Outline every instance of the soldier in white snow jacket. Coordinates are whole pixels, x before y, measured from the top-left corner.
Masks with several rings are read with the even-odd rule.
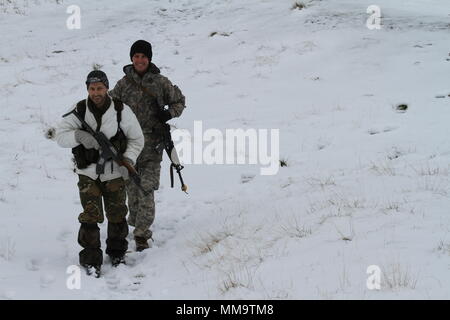
[[[103,201],[108,222],[106,246],[106,252],[115,266],[123,262],[128,246],[126,238],[128,234],[127,213],[125,181],[127,177],[127,169],[123,166],[119,166],[111,160],[107,161],[101,174],[95,173],[99,156],[99,145],[92,135],[83,128],[81,123],[74,114],[67,114],[60,123],[56,132],[56,141],[61,147],[72,148],[77,168],[76,172],[79,177],[78,187],[83,210],[78,219],[81,224],[78,236],[78,242],[84,249],[79,253],[80,265],[86,268],[89,273],[94,269],[99,276],[103,260],[98,223],[104,222]],[[71,110],[75,109],[93,130],[101,131],[123,155],[125,160],[134,165],[144,146],[144,137],[137,118],[131,109],[117,100],[113,100],[108,94],[109,83],[105,73],[97,70],[89,73],[86,83],[88,91],[88,98],[77,103]]]

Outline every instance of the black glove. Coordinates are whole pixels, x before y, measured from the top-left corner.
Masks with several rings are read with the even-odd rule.
[[[161,122],[165,123],[169,120],[173,118],[172,117],[168,109],[163,111],[159,111],[156,116]]]

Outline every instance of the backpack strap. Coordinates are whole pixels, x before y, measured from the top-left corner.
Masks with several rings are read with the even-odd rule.
[[[74,109],[63,115],[62,117],[65,117],[73,113],[73,112],[77,112],[84,120],[86,111],[87,103],[87,99],[83,100],[82,100],[77,103]]]
[[[114,98],[113,100],[115,111],[116,109],[117,116],[117,120],[119,128],[120,128],[120,124],[122,117],[123,104],[122,101],[119,100]]]
[[[75,108],[72,112],[75,111],[79,114],[82,119],[86,118],[85,117],[87,106],[87,99],[85,99],[78,102]],[[82,123],[82,128],[85,129],[86,129],[83,124]]]
[[[78,102],[75,109],[78,114],[84,119],[85,117],[87,105],[87,99],[85,99]]]

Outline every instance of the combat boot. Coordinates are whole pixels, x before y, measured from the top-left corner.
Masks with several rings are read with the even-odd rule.
[[[121,264],[126,264],[126,262],[124,256],[110,256],[111,263],[113,267],[117,267]]]
[[[86,275],[90,276],[94,274],[95,274],[95,277],[98,278],[101,276],[101,265],[93,265],[83,264],[82,266],[84,269],[86,273]]]
[[[146,239],[142,237],[137,237],[136,235],[135,239],[136,245],[136,251],[140,252],[144,250],[149,248],[150,247],[148,243],[147,239]]]

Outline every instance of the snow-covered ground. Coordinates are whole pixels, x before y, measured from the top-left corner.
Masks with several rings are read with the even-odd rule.
[[[0,175],[0,298],[9,299],[450,299],[450,201],[449,196],[450,118],[450,2],[440,0],[310,0],[304,9],[292,9],[294,0],[249,0],[105,1],[11,1],[0,1]],[[153,62],[184,91],[188,106],[181,118],[170,121],[177,127],[193,131],[194,120],[203,120],[203,128],[263,128],[280,130],[280,158],[289,164],[273,176],[261,176],[257,165],[187,165],[183,173],[190,195],[170,188],[168,158],[164,158],[161,189],[157,193],[157,217],[153,228],[155,243],[150,251],[128,254],[128,264],[112,269],[105,260],[105,276],[97,279],[82,275],[80,291],[67,289],[67,267],[78,264],[77,217],[81,209],[69,150],[58,147],[54,141],[45,138],[45,131],[55,125],[70,106],[86,96],[84,79],[95,63],[102,66],[113,86],[122,76],[122,66],[129,63],[129,46],[140,37],[153,43]],[[366,25],[368,5],[379,5],[382,15],[382,30],[369,30]],[[73,3],[81,7],[81,30],[66,29],[67,7]],[[382,270],[381,290],[368,290],[366,269],[375,264]],[[408,104],[407,112],[397,112],[397,104]],[[107,224],[101,226],[103,248]]]

